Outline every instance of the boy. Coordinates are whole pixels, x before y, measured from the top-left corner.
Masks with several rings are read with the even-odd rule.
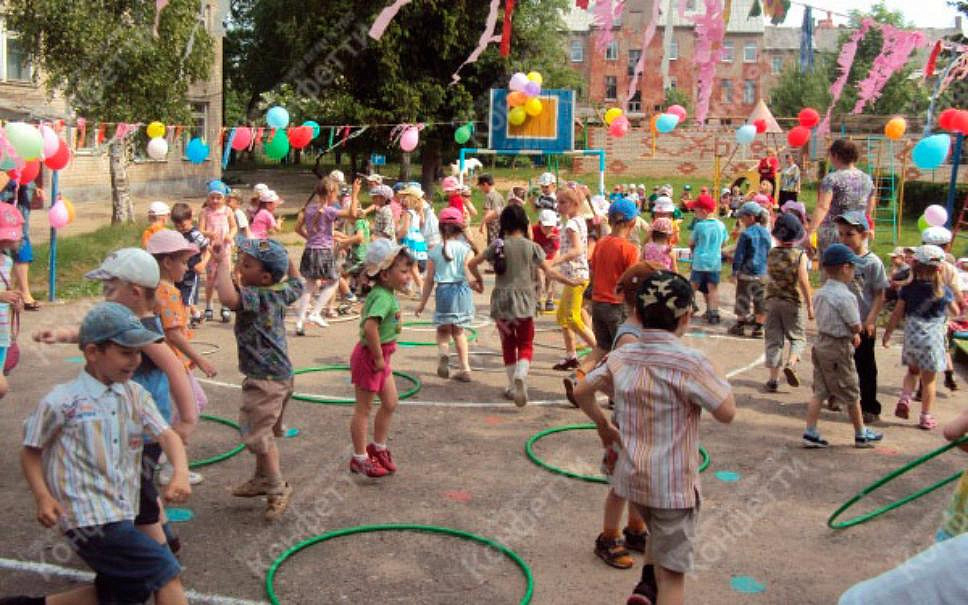
[[[813,396],[808,405],[805,431],[802,438],[806,448],[826,448],[830,444],[820,436],[817,426],[821,403],[831,399],[846,405],[855,431],[855,448],[870,448],[884,436],[865,427],[859,403],[860,393],[854,359],[854,347],[860,345],[862,326],[858,300],[848,286],[854,279],[854,268],[859,259],[846,245],[835,242],[824,251],[821,261],[827,280],[814,294],[814,308],[818,335],[812,349],[813,377]]]
[[[498,238],[499,230],[499,216],[505,205],[503,196],[495,189],[493,177],[489,174],[483,174],[478,177],[477,182],[478,186],[485,197],[483,206],[484,210],[484,215],[482,219],[482,231],[486,231],[487,245],[490,245],[494,240]]]
[[[557,205],[556,182],[555,176],[549,172],[545,172],[540,175],[538,179],[538,184],[540,188],[540,192],[537,196],[532,196],[531,202],[535,212],[539,212],[544,209],[548,209],[557,212]]]
[[[371,198],[372,204],[364,213],[372,211],[375,215],[372,236],[375,238],[384,238],[396,241],[396,226],[390,201],[394,196],[393,190],[389,187],[385,185],[380,185],[369,190],[369,194]]]
[[[550,262],[555,258],[560,248],[560,231],[558,225],[558,216],[553,210],[545,209],[539,212],[537,224],[532,225],[532,240],[541,247],[546,256],[546,260]],[[554,311],[554,299],[555,291],[554,282],[546,277],[543,271],[539,271],[536,283],[538,290],[537,295],[538,311],[541,312],[541,299],[545,300],[543,309],[547,312]]]
[[[143,249],[147,247],[147,242],[153,234],[166,227],[167,220],[170,214],[169,206],[164,201],[154,201],[149,205],[148,216],[149,226],[143,231],[141,240]]]
[[[712,325],[720,324],[718,305],[718,287],[722,265],[722,247],[727,235],[726,228],[720,220],[712,216],[716,209],[716,203],[709,194],[705,193],[700,195],[696,200],[688,205],[688,209],[695,213],[696,218],[690,238],[689,246],[692,251],[692,268],[690,281],[694,289],[703,293],[706,303],[705,320]]]
[[[669,271],[658,271],[643,279],[636,300],[636,313],[643,326],[641,341],[616,349],[574,389],[581,409],[595,422],[606,451],[619,451],[611,476],[612,490],[635,505],[649,528],[642,579],[628,603],[658,603],[671,605],[684,603],[684,577],[692,568],[695,536],[700,504],[699,453],[696,448],[701,410],[708,410],[718,422],[731,423],[736,409],[731,387],[702,352],[684,346],[680,339],[689,325],[693,301],[693,287],[682,277]],[[595,401],[595,391],[602,391],[615,401],[614,425]]]
[[[189,327],[194,329],[201,323],[202,317],[195,307],[197,300],[199,279],[198,275],[203,272],[210,259],[209,245],[211,241],[194,225],[192,208],[188,204],[179,202],[173,206],[171,216],[174,227],[187,241],[197,247],[201,251],[188,259],[188,268],[183,279],[175,284],[181,295],[183,304],[189,309],[191,319]]]
[[[738,218],[744,229],[740,235],[735,249],[732,267],[733,274],[732,278],[736,285],[735,313],[738,321],[727,332],[732,335],[745,336],[745,324],[753,324],[750,336],[754,338],[762,338],[765,319],[765,302],[764,279],[766,272],[766,258],[772,244],[771,236],[762,224],[769,214],[756,202],[745,202],[737,212]]]
[[[9,605],[144,603],[154,594],[155,602],[163,605],[188,603],[179,577],[181,569],[171,550],[135,529],[143,433],[155,437],[176,470],[163,495],[168,502],[183,502],[190,494],[186,453],[180,439],[161,417],[149,393],[131,379],[141,360],[141,348],[161,340],[161,334],[145,329],[131,311],[119,303],[107,302],[96,305],[83,319],[78,336],[85,363],[84,369],[75,380],[55,387],[25,422],[21,462],[24,474],[37,503],[37,519],[47,529],[59,524],[75,551],[97,574],[93,585],[87,585],[47,598],[17,597],[1,601]]]
[[[879,420],[881,405],[877,399],[877,379],[878,373],[875,355],[876,331],[877,319],[884,304],[886,291],[890,284],[882,261],[877,255],[867,249],[869,226],[865,213],[858,211],[849,211],[835,218],[841,244],[845,244],[857,257],[854,267],[853,280],[847,285],[857,298],[863,326],[860,336],[860,345],[854,350],[854,356],[860,388],[860,401],[865,423],[871,423]]]
[[[287,307],[303,296],[304,284],[283,246],[275,240],[246,240],[239,247],[238,271],[240,288],[233,284],[227,271],[220,272],[216,286],[220,299],[236,313],[235,335],[237,340],[240,373],[244,374],[240,420],[244,445],[256,456],[255,472],[250,480],[235,487],[232,494],[238,497],[267,496],[265,519],[272,522],[285,513],[294,489],[282,476],[279,454],[274,439],[281,431],[284,410],[293,390],[293,369],[288,354],[284,321]]]

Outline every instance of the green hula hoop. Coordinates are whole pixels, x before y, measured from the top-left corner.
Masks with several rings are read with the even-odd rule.
[[[398,346],[411,347],[428,347],[437,345],[436,341],[397,341]],[[412,327],[433,326],[437,325],[433,322],[429,321],[408,321],[401,324],[402,327]],[[467,340],[469,342],[473,342],[478,338],[478,334],[477,330],[471,327],[467,327],[463,329],[469,332]]]
[[[554,466],[544,461],[535,454],[533,447],[536,442],[549,435],[556,433],[575,430],[591,430],[596,428],[595,423],[580,423],[553,427],[541,431],[528,439],[525,446],[525,452],[528,458],[536,465],[553,473],[588,482],[607,484],[609,479],[602,475],[585,475]],[[706,449],[700,445],[699,450],[702,460],[697,472],[704,472],[710,464],[710,458]]]
[[[291,397],[295,400],[324,405],[351,405],[355,403],[355,399],[294,392]],[[395,376],[411,382],[413,386],[409,389],[399,394],[400,401],[407,399],[418,393],[422,387],[422,381],[416,376],[406,372],[394,370],[391,372]],[[295,369],[293,374],[297,375],[318,372],[343,371],[350,371],[350,366],[342,364],[320,366]]]
[[[959,470],[952,475],[893,502],[867,513],[862,514],[845,521],[839,522],[835,521],[840,515],[864,497],[891,481],[914,468],[943,453],[968,441],[968,436],[962,438],[928,453],[906,464],[891,472],[864,488],[835,511],[827,520],[827,525],[833,529],[845,529],[868,521],[904,505],[938,489],[956,480],[962,475],[963,471]]]
[[[244,444],[238,444],[233,448],[223,453],[199,460],[189,462],[189,468],[194,469],[217,463],[228,459],[240,453],[245,448]],[[213,422],[236,429],[238,431],[242,431],[239,424],[226,418],[207,414],[202,414],[198,417],[202,420]]]
[[[528,605],[531,601],[534,589],[534,581],[531,569],[519,555],[503,544],[481,536],[461,530],[438,526],[414,524],[376,524],[374,525],[363,525],[333,530],[304,540],[286,550],[269,567],[266,578],[266,592],[271,604],[276,605],[281,604],[274,588],[274,580],[279,567],[287,560],[300,551],[313,545],[339,537],[357,534],[385,531],[412,531],[446,535],[479,543],[502,553],[518,566],[525,577],[527,584],[525,593],[518,605]]]

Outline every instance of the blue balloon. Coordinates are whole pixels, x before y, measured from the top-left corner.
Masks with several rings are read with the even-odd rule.
[[[267,123],[271,128],[280,129],[286,128],[288,126],[290,118],[289,113],[286,109],[280,106],[274,106],[267,111],[266,118]]]
[[[197,137],[190,140],[186,149],[186,155],[189,161],[194,164],[199,164],[205,161],[209,154],[209,146],[204,143],[200,138]]]
[[[735,138],[738,144],[747,145],[754,141],[757,133],[756,126],[752,125],[743,125],[736,130]]]
[[[943,164],[947,157],[950,149],[951,139],[948,134],[937,134],[922,139],[913,147],[912,156],[915,166],[922,170],[932,170]]]
[[[313,130],[313,140],[319,136],[321,129],[320,125],[317,122],[310,120],[303,122],[303,126],[310,126]]]
[[[656,129],[658,132],[663,134],[671,132],[677,125],[679,121],[679,116],[674,114],[664,113],[659,115],[656,121]]]

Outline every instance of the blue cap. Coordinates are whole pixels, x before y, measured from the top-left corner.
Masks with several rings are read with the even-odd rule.
[[[397,181],[392,187],[393,192],[397,192],[407,187],[408,183],[404,181]]]
[[[638,209],[635,203],[631,200],[627,198],[620,198],[611,204],[608,211],[609,216],[616,216],[624,221],[633,221],[638,214]]]
[[[755,217],[758,217],[765,209],[759,204],[752,201],[748,201],[741,206],[737,212],[737,216],[748,215]]]
[[[289,265],[289,258],[286,249],[277,241],[269,239],[244,239],[239,246],[239,251],[259,260],[271,275],[274,283],[279,282],[287,273]]]
[[[854,210],[850,210],[834,218],[835,223],[845,224],[861,228],[865,232],[869,230],[870,228],[869,222],[866,216],[862,211]]]
[[[851,263],[856,264],[860,259],[850,248],[843,244],[839,243],[834,243],[825,250],[822,256],[822,264],[824,267],[835,266]]]
[[[231,190],[229,188],[225,183],[220,180],[215,179],[209,182],[207,187],[208,191],[208,194],[216,193],[220,193],[224,196],[228,195]]]
[[[133,348],[140,348],[159,341],[163,340],[163,336],[156,332],[145,328],[132,311],[123,305],[113,302],[104,302],[96,305],[87,313],[82,321],[79,333],[79,342],[81,346],[93,343],[112,342],[124,347]]]

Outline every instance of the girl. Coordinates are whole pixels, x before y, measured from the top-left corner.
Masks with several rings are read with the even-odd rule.
[[[407,249],[412,259],[416,261],[410,270],[418,291],[423,290],[423,279],[422,275],[426,270],[428,255],[428,249],[422,228],[423,224],[423,191],[414,187],[409,186],[400,191],[399,195],[403,208],[397,230],[397,238]]]
[[[216,278],[221,267],[226,266],[228,271],[232,272],[231,260],[227,263],[222,262],[223,258],[231,259],[231,249],[238,231],[236,220],[232,211],[225,203],[224,192],[220,189],[210,190],[200,216],[199,229],[211,244],[210,250],[220,250],[212,256],[206,266],[205,305],[204,319],[209,322],[213,319],[212,302]],[[221,321],[226,324],[231,318],[229,310],[223,306],[220,311]]]
[[[927,430],[934,428],[937,423],[930,410],[934,401],[937,373],[946,370],[945,346],[946,310],[954,307],[952,291],[943,285],[940,270],[945,253],[935,245],[923,245],[915,250],[913,269],[913,281],[900,289],[897,303],[883,335],[883,346],[888,347],[891,335],[903,316],[905,322],[902,361],[908,368],[903,380],[901,396],[895,410],[895,416],[904,419],[908,418],[912,394],[919,374],[922,386],[922,407],[918,427]]]
[[[678,243],[679,239],[681,220],[676,218],[675,214],[678,210],[674,205],[670,197],[666,196],[660,196],[653,206],[653,220],[664,218],[668,218],[671,222],[672,226],[672,230],[669,234],[669,245],[674,246]]]
[[[485,260],[492,263],[496,276],[496,282],[491,294],[490,304],[491,314],[498,328],[502,344],[503,358],[508,379],[508,385],[504,392],[505,397],[513,400],[518,407],[527,404],[527,375],[533,355],[534,324],[533,317],[536,308],[535,289],[535,270],[540,269],[549,277],[573,287],[581,285],[581,281],[566,277],[551,267],[540,247],[528,238],[528,218],[523,206],[514,204],[504,208],[499,219],[499,237],[483,252],[470,261],[468,268],[478,284],[483,282],[477,267]]]
[[[22,238],[23,218],[16,205],[0,202],[0,274],[0,323],[0,369],[4,370],[0,375],[0,399],[8,393],[8,384],[6,378],[6,359],[11,347],[15,343],[16,335],[12,332],[19,328],[19,313],[24,309],[24,300],[21,292],[10,287],[14,263],[10,251],[16,251]]]
[[[453,337],[462,369],[453,377],[462,382],[470,382],[471,378],[467,339],[463,329],[470,326],[475,313],[471,289],[483,293],[483,284],[475,279],[468,280],[468,264],[477,251],[465,234],[464,215],[454,208],[449,207],[442,209],[439,220],[442,243],[430,251],[421,302],[414,313],[419,316],[423,311],[436,282],[436,304],[433,322],[437,327],[438,366],[436,374],[442,378],[450,378],[448,343]]]
[[[360,338],[353,351],[350,360],[351,375],[355,390],[356,401],[350,429],[354,452],[350,464],[351,472],[377,478],[395,472],[396,468],[386,444],[391,417],[398,403],[397,389],[391,373],[390,358],[396,348],[396,338],[401,329],[399,303],[394,293],[410,286],[412,261],[405,248],[386,239],[376,239],[368,247],[365,264],[365,273],[375,283],[367,296],[361,315]],[[370,408],[376,394],[380,395],[380,405],[374,420],[374,441],[366,445]]]
[[[654,220],[652,224],[651,240],[643,246],[641,253],[641,260],[653,262],[665,269],[671,271],[676,271],[676,253],[668,242],[673,231],[673,224],[670,218],[661,217]]]
[[[252,220],[250,227],[250,232],[253,239],[268,239],[270,235],[279,232],[282,227],[282,219],[277,220],[274,214],[276,208],[283,203],[283,202],[275,191],[269,190],[260,195],[258,210]]]
[[[560,254],[552,261],[551,266],[562,266],[562,273],[576,284],[563,289],[556,317],[557,323],[561,327],[565,350],[565,358],[552,367],[561,372],[579,368],[574,333],[576,332],[593,349],[596,345],[595,336],[582,317],[582,308],[583,294],[589,280],[588,258],[587,254],[588,240],[586,221],[578,216],[579,204],[578,195],[572,190],[566,189],[558,194],[558,211],[565,221]]]
[[[299,214],[295,227],[296,233],[307,240],[300,262],[300,272],[311,286],[300,298],[298,318],[296,324],[296,335],[305,335],[304,325],[312,296],[320,293],[308,320],[320,327],[328,327],[328,322],[319,314],[334,295],[339,280],[334,243],[334,224],[338,219],[353,217],[356,213],[361,182],[360,178],[354,179],[350,207],[342,210],[338,202],[339,187],[337,181],[325,176],[318,184],[313,195]]]

